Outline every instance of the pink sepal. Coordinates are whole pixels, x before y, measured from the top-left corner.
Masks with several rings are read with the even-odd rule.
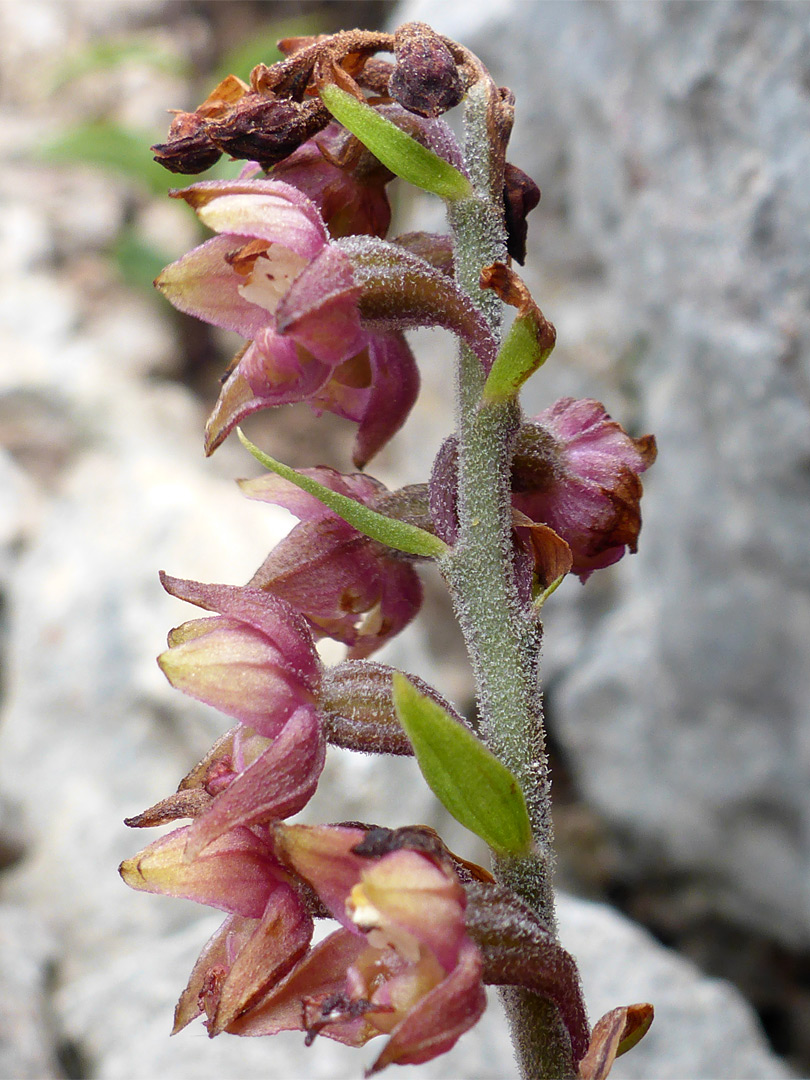
[[[209,941],[193,969],[187,986],[176,1005],[173,1035],[205,1010],[209,1035],[214,1036],[222,1031],[264,994],[272,991],[305,953],[311,940],[313,928],[312,919],[293,890],[282,884],[270,897],[261,918],[256,920],[230,916]]]
[[[308,259],[312,259],[329,240],[322,218],[316,207],[305,195],[289,184],[267,179],[203,181],[183,189],[171,190],[172,197],[183,199],[194,208],[201,220],[214,231],[261,239],[278,244]]]
[[[187,899],[249,918],[260,918],[271,894],[282,883],[283,875],[267,844],[246,828],[237,828],[214,841],[193,861],[186,860],[185,849],[190,827],[183,827],[164,836],[121,865],[120,872],[126,883],[135,890]]]
[[[479,1020],[486,1008],[486,996],[482,982],[482,963],[479,950],[471,941],[465,941],[459,953],[458,963],[445,979],[426,994],[407,1014],[395,1029],[383,1050],[366,1074],[371,1075],[394,1063],[400,1065],[424,1063],[450,1050],[457,1040]]]
[[[186,858],[193,859],[214,840],[230,829],[283,819],[300,811],[314,794],[325,759],[325,744],[317,711],[310,705],[296,710],[266,751],[236,776],[224,790],[217,794],[211,806],[195,819],[187,835]]]
[[[319,683],[321,667],[306,624],[302,616],[281,599],[257,589],[241,586],[206,584],[184,579],[178,579],[161,572],[160,579],[167,592],[180,599],[246,624],[263,634],[278,651],[284,662],[308,689],[314,690]]]
[[[271,503],[285,508],[302,521],[314,521],[335,515],[321,501],[285,479],[275,474],[268,473],[257,478],[239,481],[239,488],[248,498]],[[312,468],[299,470],[302,475],[312,478],[331,490],[369,505],[377,495],[384,493],[386,489],[380,482],[365,474],[343,474],[327,466],[318,466]]]
[[[251,1010],[234,1020],[228,1029],[233,1034],[248,1036],[272,1035],[285,1030],[305,1030],[307,1025],[304,1006],[305,1001],[310,1002],[310,1015],[314,1004],[326,1001],[332,995],[339,994],[344,988],[347,970],[367,946],[363,938],[340,928],[314,947],[274,989]],[[361,1046],[379,1032],[360,1016],[356,1020],[327,1024],[321,1032],[338,1041],[354,1046]]]
[[[222,235],[209,239],[166,267],[155,281],[155,285],[178,310],[218,327],[234,332],[251,340],[268,324],[268,311],[243,298],[239,290],[245,279],[235,272],[229,261],[241,251],[245,244],[244,238],[231,235]]]

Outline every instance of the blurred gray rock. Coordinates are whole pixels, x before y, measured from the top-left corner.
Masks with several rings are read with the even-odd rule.
[[[640,555],[580,586],[568,581],[548,604],[545,672],[551,721],[583,793],[620,837],[620,872],[629,878],[650,874],[696,881],[706,909],[796,948],[810,946],[810,717],[810,314],[808,310],[810,247],[810,98],[806,84],[810,23],[802,5],[732,2],[708,4],[424,3],[404,4],[398,19],[423,19],[474,49],[518,97],[511,156],[543,189],[543,201],[530,220],[528,277],[543,308],[558,326],[558,351],[528,389],[527,408],[535,412],[563,393],[600,398],[631,430],[657,433],[660,458],[646,479]]]
[[[683,1080],[686,1076],[693,1080],[753,1080],[790,1077],[791,1073],[768,1047],[748,1003],[728,982],[703,976],[695,967],[656,942],[648,933],[607,906],[560,895],[558,907],[559,933],[564,945],[578,960],[592,1024],[613,1007],[650,1001],[656,1010],[653,1025],[638,1046],[615,1062],[610,1080]]]
[[[0,1014],[4,1018],[0,1030],[0,1076],[21,1080],[56,1080],[63,1075],[57,1060],[54,1030],[50,1022],[50,974],[54,961],[55,943],[39,918],[22,909],[6,904],[0,904],[0,954],[3,958],[3,978],[0,982]]]

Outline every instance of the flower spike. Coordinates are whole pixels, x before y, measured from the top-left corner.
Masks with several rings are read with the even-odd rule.
[[[516,100],[467,48],[413,21],[391,33],[359,30],[285,39],[279,63],[256,65],[248,83],[231,74],[192,112],[178,113],[155,157],[171,171],[194,174],[226,154],[246,161],[237,179],[208,180],[170,194],[189,205],[212,236],[163,269],[155,284],[177,309],[243,338],[205,427],[208,455],[234,430],[266,473],[239,483],[246,497],[284,507],[299,519],[245,585],[209,584],[160,575],[166,591],[203,611],[171,631],[159,664],[173,686],[235,719],[170,795],[125,822],[136,829],[182,822],[121,865],[121,876],[135,890],[190,899],[226,912],[225,921],[203,949],[176,1007],[175,1032],[200,1016],[209,1034],[257,1036],[298,1030],[309,1047],[320,1035],[357,1048],[378,1037],[382,1044],[367,1076],[391,1065],[422,1064],[451,1049],[484,1012],[486,984],[502,986],[522,1076],[605,1080],[616,1057],[641,1039],[653,1018],[651,1005],[615,1008],[589,1030],[577,967],[555,931],[550,785],[539,680],[542,605],[569,572],[583,579],[637,547],[642,474],[656,457],[653,437],[630,438],[596,401],[565,398],[534,418],[523,419],[518,393],[554,348],[555,333],[512,266],[526,257],[527,217],[541,196],[536,183],[506,160]],[[454,429],[444,438],[429,479],[390,491],[372,476],[320,466],[297,471],[259,450],[237,426],[256,411],[302,402],[356,424],[352,462],[361,471],[406,422],[419,392],[419,372],[405,333],[420,327],[441,327],[458,337]],[[493,872],[452,854],[433,829],[415,824],[393,829],[358,822],[312,825],[293,820],[316,792],[329,744],[364,753],[413,755],[427,783],[452,815],[489,845]],[[451,596],[475,679],[474,721],[468,721],[423,680],[370,659],[417,616],[424,596],[417,563],[432,559]],[[397,176],[444,199],[449,235],[416,231],[386,240],[392,217],[387,187]],[[317,652],[324,637],[343,645],[346,658],[328,668]],[[442,117],[463,100],[462,139]],[[315,918],[337,924],[312,945]],[[503,304],[517,309],[505,332]]]

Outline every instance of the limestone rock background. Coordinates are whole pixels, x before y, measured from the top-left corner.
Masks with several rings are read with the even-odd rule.
[[[580,586],[568,581],[549,604],[545,672],[555,767],[562,884],[597,900],[613,900],[715,975],[732,977],[754,1001],[779,1049],[807,1063],[809,686],[810,378],[808,351],[810,29],[799,5],[445,3],[432,10],[422,3],[306,6],[331,26],[422,18],[473,47],[518,97],[512,159],[536,178],[545,194],[531,221],[527,276],[559,333],[559,348],[530,393],[534,412],[565,392],[598,397],[634,431],[656,431],[661,455],[648,480],[640,555]],[[132,225],[175,255],[196,241],[189,219],[125,178],[87,166],[44,164],[42,144],[87,118],[109,117],[158,137],[169,106],[192,106],[205,95],[222,55],[298,4],[11,0],[0,6],[0,128],[7,151],[0,173],[0,831],[1,1075],[17,1077],[358,1076],[358,1057],[328,1042],[304,1052],[300,1038],[207,1041],[199,1029],[168,1040],[172,1003],[217,919],[191,905],[132,894],[120,884],[114,867],[146,838],[125,830],[120,820],[168,792],[222,727],[222,718],[171,691],[152,662],[168,628],[188,616],[184,605],[161,594],[156,569],[205,580],[245,581],[291,520],[240,498],[231,479],[251,471],[242,453],[227,445],[205,462],[199,433],[228,343],[173,320],[151,297],[120,282],[110,253]],[[729,985],[708,978],[602,904],[562,900],[563,939],[579,958],[594,1019],[616,1003],[651,998],[659,1014],[648,1040],[615,1067],[617,1077],[776,1077],[788,1074],[767,1048],[750,1009]],[[335,752],[312,819],[365,817],[387,825],[426,820],[471,858],[477,850],[426,798],[412,763],[379,764]],[[391,484],[422,480],[447,424],[449,338],[421,334],[425,396],[418,414],[373,471]],[[470,685],[437,588],[426,617],[387,657],[434,680],[464,705]],[[253,428],[293,465],[322,460],[347,468],[349,431],[299,408]],[[496,1005],[453,1053],[422,1069],[420,1076],[502,1077],[511,1071],[508,1039]],[[179,55],[191,65],[185,77],[136,53],[127,62],[57,82],[67,60],[124,37]],[[401,206],[402,227],[435,205]]]

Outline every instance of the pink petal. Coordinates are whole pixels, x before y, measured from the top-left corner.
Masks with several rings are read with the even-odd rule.
[[[404,930],[428,949],[438,960],[447,973],[458,963],[460,949],[466,940],[465,917],[466,896],[463,888],[455,875],[441,868],[430,858],[416,851],[397,850],[375,861],[369,859],[359,878],[362,895],[380,915],[379,924],[383,932],[390,927]]]
[[[378,1072],[390,1064],[422,1064],[450,1050],[457,1040],[479,1020],[486,1007],[486,997],[481,979],[482,963],[479,951],[472,942],[466,941],[461,950],[458,964],[444,981],[423,997],[396,1028],[381,1054],[368,1071],[367,1076]]]
[[[329,245],[300,273],[278,305],[276,312],[277,325],[280,333],[289,335],[324,362],[336,365],[357,354],[367,344],[367,335],[361,326],[356,304],[362,290],[355,280],[350,260],[335,245]]]
[[[290,482],[274,474],[269,473],[256,479],[239,481],[240,490],[249,498],[274,504],[286,508],[302,521],[312,521],[335,515],[317,499]],[[364,474],[343,474],[324,465],[312,468],[299,470],[302,475],[310,477],[331,490],[355,499],[368,505],[378,495],[386,490],[380,482]]]
[[[312,886],[333,917],[353,933],[360,933],[346,910],[346,900],[355,884],[359,881],[361,872],[369,866],[369,859],[351,852],[353,848],[362,842],[366,835],[366,830],[359,827],[331,825],[312,826],[279,824],[273,827],[273,844],[281,860],[292,868]]]
[[[285,818],[299,812],[313,795],[325,760],[325,744],[317,711],[311,707],[302,707],[292,715],[268,749],[216,796],[213,803],[189,828],[185,857],[193,859],[212,841],[237,826],[246,826]]]
[[[371,388],[355,442],[352,459],[356,467],[361,468],[386,444],[405,422],[417,398],[419,389],[419,374],[413,354],[401,334],[375,335],[370,338],[368,352],[371,365]]]
[[[265,180],[237,180],[233,181],[205,181],[171,193],[175,197],[183,199],[196,210],[200,219],[214,231],[267,240],[281,245],[308,259],[313,258],[328,241],[328,236],[319,212],[312,202],[292,186],[279,181]]]
[[[225,974],[230,967],[231,951],[234,944],[247,940],[259,924],[259,920],[230,915],[207,942],[193,968],[186,987],[179,998],[175,1011],[172,1034],[176,1034],[203,1012],[219,977]]]
[[[340,928],[312,948],[307,955],[274,990],[244,1014],[233,1021],[228,1030],[233,1034],[249,1036],[272,1035],[284,1030],[305,1030],[304,1001],[323,1000],[343,990],[347,970],[366,947],[365,939]],[[361,1018],[351,1023],[329,1025],[323,1029],[323,1033],[349,1045],[360,1046],[378,1032]]]
[[[276,649],[288,667],[294,671],[304,686],[312,691],[319,685],[321,667],[309,632],[302,616],[282,600],[260,590],[244,587],[201,583],[172,577],[161,572],[161,581],[167,592],[178,598],[244,623],[263,634]]]
[[[377,619],[364,620],[355,641],[349,651],[347,659],[364,659],[380,648],[399,633],[419,612],[423,598],[423,587],[418,574],[410,562],[379,556],[379,567],[381,589]]]
[[[232,716],[267,737],[275,736],[295,709],[313,699],[311,692],[264,634],[237,620],[215,617],[188,622],[172,631],[169,638],[170,648],[158,658],[159,665],[172,685],[183,692]]]
[[[254,338],[267,326],[271,316],[266,310],[243,298],[239,291],[245,280],[226,261],[244,247],[244,238],[226,235],[214,237],[189,252],[165,268],[155,281],[155,285],[177,309],[211,324],[234,332],[246,338]]]
[[[209,1023],[209,1034],[213,1036],[223,1031],[259,998],[273,989],[290,971],[306,951],[311,940],[313,929],[312,919],[293,890],[286,886],[280,886],[270,897],[260,922],[250,937],[239,947],[221,990],[216,1009]]]
[[[308,400],[330,379],[332,368],[314,357],[290,339],[284,338],[268,327],[257,334],[256,340],[248,345],[224,384],[215,407],[206,424],[206,453],[210,454],[244,418],[259,410]]]
[[[355,626],[367,611],[379,603],[382,591],[381,575],[385,569],[384,561],[370,541],[340,519],[331,517],[299,525],[273,549],[251,582],[283,598],[330,636],[340,627],[345,627],[353,644]],[[338,639],[346,640],[344,633]]]
[[[280,885],[280,871],[267,845],[247,829],[238,828],[213,841],[194,861],[186,861],[185,850],[189,827],[183,827],[164,836],[121,865],[120,872],[126,883],[135,890],[187,899],[249,918],[260,918],[271,894]]]
[[[273,176],[286,181],[305,193],[318,207],[333,237],[358,233],[385,236],[391,219],[391,210],[384,186],[393,176],[368,151],[361,151],[361,159],[356,165],[343,168],[333,163],[335,159],[339,160],[351,135],[337,123],[332,123],[316,136],[308,140],[273,169]]]

